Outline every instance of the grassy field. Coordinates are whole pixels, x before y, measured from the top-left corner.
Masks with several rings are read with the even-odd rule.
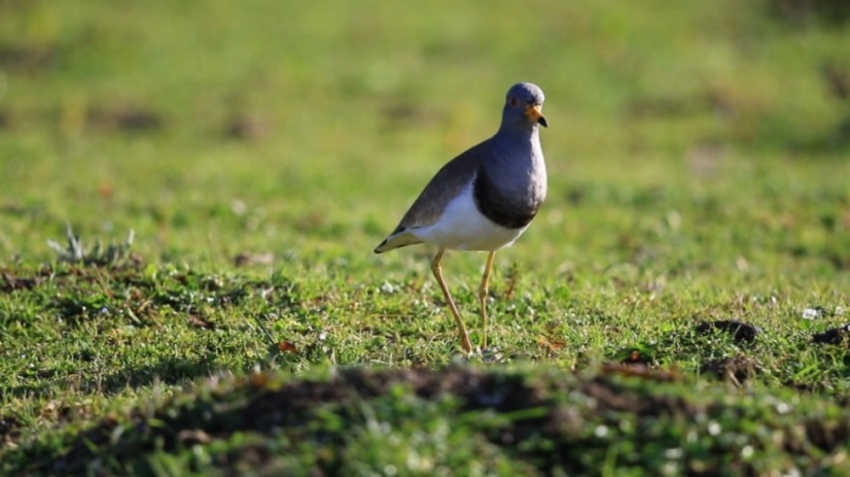
[[[850,350],[843,326],[850,323],[850,34],[844,3],[825,0],[525,2],[287,2],[260,1],[146,2],[0,0],[0,475],[847,475],[850,471]],[[391,230],[433,173],[447,160],[496,131],[506,88],[518,81],[534,81],[546,91],[549,128],[541,132],[550,176],[549,199],[526,235],[495,258],[489,339],[497,348],[482,356],[462,357],[453,322],[428,266],[434,250],[420,246],[377,256],[371,251]],[[449,283],[477,343],[477,286],[486,255],[450,252],[442,262]]]

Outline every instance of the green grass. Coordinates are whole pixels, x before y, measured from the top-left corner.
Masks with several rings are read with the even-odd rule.
[[[846,473],[850,350],[845,343],[814,344],[814,335],[847,323],[850,306],[850,92],[850,33],[828,15],[777,16],[788,2],[529,2],[436,2],[406,6],[380,2],[73,2],[0,0],[0,437],[0,473],[15,475],[300,475],[622,475]],[[467,361],[460,356],[454,325],[428,267],[434,250],[417,246],[378,256],[372,253],[441,163],[494,132],[505,90],[523,79],[543,86],[550,128],[541,133],[550,176],[550,196],[532,227],[514,246],[496,254],[489,338],[499,351]],[[477,343],[477,286],[486,256],[449,252],[443,263],[448,281]],[[751,343],[724,331],[702,332],[698,323],[734,319],[762,329]],[[82,262],[57,252],[47,241],[65,244],[68,225],[82,242]]]

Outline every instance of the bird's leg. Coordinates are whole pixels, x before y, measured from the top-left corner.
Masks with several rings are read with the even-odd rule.
[[[489,253],[478,294],[480,303],[480,310],[482,326],[482,350],[487,349],[487,318],[486,305],[489,294],[488,288],[490,275],[495,255],[495,251],[488,252]]]
[[[462,346],[467,353],[471,353],[473,349],[466,329],[455,304],[450,293],[447,285],[443,277],[440,263],[445,250],[444,248],[441,248],[431,263],[431,269],[441,288],[445,298],[456,322],[459,332]]]

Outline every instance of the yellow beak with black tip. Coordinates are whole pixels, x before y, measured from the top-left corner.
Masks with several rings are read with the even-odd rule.
[[[545,127],[548,127],[548,122],[542,113],[540,105],[530,105],[526,108],[525,115],[533,121]]]

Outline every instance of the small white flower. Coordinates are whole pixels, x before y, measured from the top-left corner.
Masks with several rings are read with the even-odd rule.
[[[388,282],[384,282],[381,286],[380,289],[382,293],[389,294],[393,294],[397,291],[397,287]]]
[[[683,452],[681,448],[671,448],[665,450],[665,458],[673,460],[682,458]]]
[[[720,424],[715,421],[711,421],[708,426],[708,431],[710,435],[715,436],[719,435],[722,429],[721,428]]]
[[[821,310],[814,308],[807,308],[803,310],[802,317],[804,319],[810,320],[821,317]]]

